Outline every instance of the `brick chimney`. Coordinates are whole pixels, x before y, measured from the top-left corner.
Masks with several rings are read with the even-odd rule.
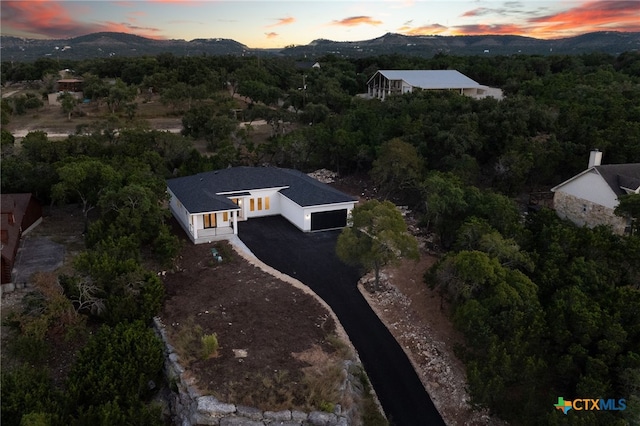
[[[588,167],[589,168],[596,166],[600,166],[601,165],[602,153],[597,149],[591,150],[590,153]]]

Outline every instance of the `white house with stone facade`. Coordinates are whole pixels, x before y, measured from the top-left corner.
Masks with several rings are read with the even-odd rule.
[[[618,204],[618,197],[625,194],[640,193],[640,163],[601,165],[602,152],[595,150],[590,153],[588,168],[582,172],[551,189],[554,194],[554,207],[558,216],[569,219],[577,225],[592,227],[599,225],[609,225],[614,233],[621,234],[625,233],[630,225],[628,220],[614,214],[614,210]]]
[[[238,233],[238,222],[261,216],[281,215],[302,231],[309,232],[340,228],[346,226],[348,217],[357,200],[297,170],[272,167],[235,167],[167,180],[167,190],[170,197],[169,206],[172,213],[194,243],[204,243],[212,240],[223,239]]]

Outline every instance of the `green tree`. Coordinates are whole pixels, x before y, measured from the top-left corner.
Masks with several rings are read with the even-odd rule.
[[[77,100],[72,94],[68,92],[64,92],[58,96],[58,100],[62,107],[63,112],[67,115],[68,121],[71,121],[71,115],[74,109],[77,104]]]
[[[640,194],[626,194],[619,197],[619,203],[614,212],[619,216],[628,218],[631,222],[630,230],[632,235],[640,233]]]
[[[338,257],[346,263],[362,266],[368,270],[373,269],[375,274],[375,290],[379,289],[380,269],[386,265],[405,257],[418,260],[419,256],[417,240],[407,232],[407,226],[400,212],[393,203],[388,201],[382,202],[371,200],[357,206],[352,210],[348,227],[343,230],[338,239],[336,249]]]
[[[442,242],[445,243],[451,238],[464,217],[469,207],[465,198],[465,192],[462,182],[458,178],[451,174],[446,174],[435,172],[429,175],[425,180],[423,186],[423,191],[425,195],[425,199],[427,230],[431,225],[437,231]]]
[[[8,155],[12,154],[15,142],[15,138],[12,133],[3,128],[4,129],[0,129],[0,148],[1,154],[3,158]]]
[[[102,79],[96,75],[91,73],[87,73],[83,75],[83,96],[87,99],[89,99],[94,102],[99,106],[101,101],[109,96],[109,87],[107,83]]]
[[[112,114],[119,110],[122,106],[129,102],[131,102],[135,99],[136,91],[135,87],[129,86],[125,84],[121,79],[117,79],[114,85],[109,88],[107,99],[107,103],[109,107]]]
[[[119,174],[110,166],[97,159],[87,158],[78,158],[62,164],[57,170],[60,180],[52,189],[54,200],[63,201],[68,197],[72,197],[80,200],[84,217],[86,222],[89,212],[96,207],[102,193],[119,184]]]
[[[371,175],[375,183],[379,186],[386,198],[392,193],[403,192],[417,189],[421,180],[424,163],[422,159],[418,154],[414,146],[399,139],[395,138],[383,144],[380,148],[378,153],[378,157],[373,163]]]

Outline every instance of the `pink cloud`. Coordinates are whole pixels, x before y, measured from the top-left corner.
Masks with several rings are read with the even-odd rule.
[[[448,28],[439,24],[434,24],[432,25],[428,25],[416,27],[406,26],[400,27],[398,30],[399,33],[407,35],[428,35],[439,34],[447,31]]]
[[[532,17],[522,20],[515,18],[512,22],[517,21],[521,24],[480,24],[456,26],[453,32],[457,34],[477,35],[484,34],[511,34],[531,36],[541,38],[557,38],[597,31],[640,31],[640,5],[637,0],[597,0],[593,1],[585,1],[575,7],[556,13]],[[486,16],[516,16],[538,14],[540,12],[525,11],[516,4],[494,9],[481,7],[466,12],[461,16],[476,18]]]
[[[119,32],[134,33],[141,36],[152,38],[163,38],[159,29],[150,27],[137,26],[130,23],[109,21],[93,23],[88,23],[77,20],[65,6],[63,2],[40,0],[30,1],[3,1],[1,24],[6,29],[33,37],[54,38],[69,38],[96,32]]]
[[[528,19],[535,26],[531,29],[535,34],[544,35],[551,35],[561,33],[581,33],[606,30],[629,31],[640,31],[640,4],[635,0],[631,1],[625,0],[619,1],[600,0],[586,2],[574,8],[554,14]]]
[[[369,25],[375,25],[373,26],[381,25],[383,22],[372,18],[368,16],[357,16],[353,17],[346,18],[338,21],[333,21],[331,25],[352,27],[353,26],[364,25],[362,24]]]
[[[279,35],[278,33],[274,32],[268,32],[270,33],[265,33],[266,38],[269,39],[273,39],[278,37]]]
[[[278,27],[278,26],[289,25],[295,22],[296,20],[295,18],[291,17],[288,17],[284,18],[279,18],[276,23],[267,26],[267,28]]]

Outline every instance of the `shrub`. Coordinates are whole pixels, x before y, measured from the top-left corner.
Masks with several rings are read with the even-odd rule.
[[[29,413],[40,413],[41,415],[34,414],[33,419],[45,417],[49,418],[53,417],[42,413],[54,413],[57,407],[56,398],[51,380],[47,372],[24,366],[10,372],[3,372],[1,379],[2,398],[0,400],[0,410],[2,414],[2,425],[19,425],[25,416],[30,419]],[[38,423],[25,423],[29,425]]]
[[[179,238],[171,233],[166,226],[162,226],[159,230],[159,233],[152,245],[154,253],[161,264],[166,266],[171,265],[173,260],[179,252],[181,244]]]
[[[117,401],[118,407],[124,411],[139,406],[141,400],[150,396],[149,381],[158,382],[161,375],[164,360],[162,343],[152,330],[139,321],[131,324],[121,323],[114,327],[103,326],[89,341],[80,353],[68,377],[67,383],[68,395],[68,407],[70,412],[78,414],[92,406],[99,406],[111,401]]]
[[[213,334],[204,334],[201,338],[203,357],[205,359],[216,356],[219,346],[217,336],[214,332]]]

